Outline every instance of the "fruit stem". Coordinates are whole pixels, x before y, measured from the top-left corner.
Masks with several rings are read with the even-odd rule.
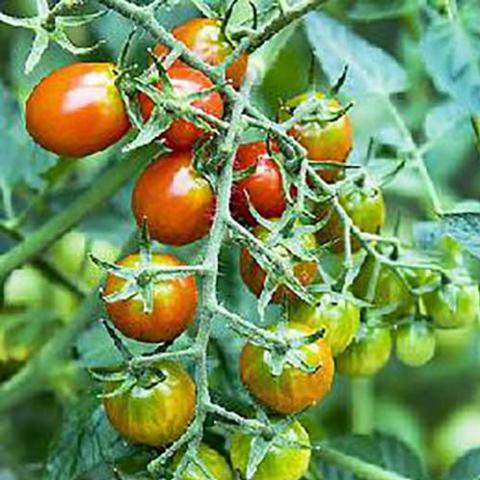
[[[373,380],[370,378],[355,378],[351,380],[351,398],[352,432],[358,434],[371,434],[374,426],[374,401]]]

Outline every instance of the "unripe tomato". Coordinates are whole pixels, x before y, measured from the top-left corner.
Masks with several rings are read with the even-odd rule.
[[[415,322],[400,326],[396,333],[396,355],[399,360],[406,365],[414,367],[421,366],[429,362],[435,354],[436,340],[434,329],[427,322]]]
[[[390,266],[381,265],[374,291],[373,298],[369,298],[369,283],[374,273],[375,261],[373,257],[369,256],[364,262],[358,275],[353,284],[353,292],[357,297],[366,301],[370,301],[377,307],[387,311],[384,318],[394,322],[413,313],[415,309],[415,299],[408,287]]]
[[[213,83],[201,72],[185,66],[181,67],[173,67],[166,71],[173,88],[174,94],[180,99],[189,95],[207,90],[213,87]],[[161,136],[165,141],[166,145],[173,150],[183,150],[190,149],[196,141],[208,135],[201,128],[182,118],[175,118],[169,127]],[[200,110],[217,118],[223,117],[224,107],[221,95],[216,91],[190,102],[190,105]],[[142,114],[145,120],[149,119],[154,107],[154,102],[143,92],[139,94],[139,100]],[[160,91],[163,87],[160,83],[156,86]]]
[[[36,142],[46,149],[59,155],[73,157],[83,157],[100,151],[114,144],[124,136],[129,128],[129,120],[119,91],[115,84],[116,76],[114,65],[107,63],[77,63],[59,69],[49,75],[38,84],[28,98],[26,105],[26,123],[27,129]]]
[[[312,161],[330,161],[340,163],[344,163],[352,149],[352,128],[349,115],[347,113],[334,122],[320,122],[317,120],[309,120],[296,125],[288,132],[307,150],[308,158]],[[309,99],[311,94],[305,93],[291,99],[279,110],[279,120],[283,122],[288,120],[293,114],[296,108]],[[339,173],[339,169],[325,169],[321,171],[321,176],[327,181],[333,181]],[[328,103],[328,108],[334,112],[339,110],[341,106],[338,101],[331,99]],[[325,98],[325,94],[317,91],[314,95],[316,99],[321,99]]]
[[[270,352],[258,346],[248,343],[243,348],[240,359],[241,379],[244,384],[257,400],[275,412],[287,415],[299,412],[323,399],[330,390],[334,375],[334,364],[330,347],[324,339],[320,338],[314,343],[302,346],[299,350],[306,364],[313,368],[320,366],[314,373],[305,372],[287,363],[279,376],[274,376],[269,362]],[[283,334],[285,339],[292,340],[313,334],[316,330],[301,324],[289,323]],[[272,327],[271,332],[280,332],[279,325]]]
[[[108,418],[117,431],[130,442],[136,444],[143,444],[155,447],[163,446],[176,440],[185,432],[194,415],[195,409],[195,386],[190,376],[180,365],[172,362],[159,362],[155,367],[153,372],[141,379],[132,387],[123,393],[110,397],[105,397],[103,401]],[[110,394],[121,387],[122,382],[112,382],[105,383],[105,393]]]
[[[251,255],[247,248],[242,248],[240,255],[240,270],[241,276],[246,286],[259,298],[264,288],[267,274]],[[302,285],[306,286],[314,281],[317,271],[317,264],[314,262],[301,260],[294,263],[293,268],[293,273]],[[295,299],[295,294],[281,284],[272,295],[272,302],[276,303],[280,303],[286,296],[291,299]],[[302,236],[302,247],[306,250],[312,250],[316,248],[316,242],[313,234],[306,234]],[[263,241],[267,241],[269,237],[270,233],[264,226],[257,226],[253,231],[256,237]],[[283,246],[275,247],[278,254],[288,259],[293,257]]]
[[[331,294],[326,293],[319,296],[316,305],[310,305],[302,301],[298,301],[289,307],[289,320],[296,323],[300,323],[308,326],[316,330],[325,329],[325,339],[331,347],[332,353],[335,357],[344,351],[352,341],[356,334],[360,326],[360,312],[358,307],[354,303]]]
[[[191,276],[155,281],[154,294],[154,307],[151,313],[144,313],[144,303],[141,297],[137,295],[127,300],[122,300],[106,304],[107,310],[115,326],[126,336],[140,341],[156,343],[173,340],[181,334],[194,321],[198,299],[198,293],[195,278]],[[153,254],[152,259],[152,266],[163,267],[176,267],[184,265],[175,256],[164,254]],[[110,295],[119,291],[125,286],[127,280],[109,273],[105,284],[104,295]],[[128,256],[117,264],[131,268],[140,268],[140,257],[137,253]]]
[[[286,208],[286,203],[281,172],[279,167],[269,154],[266,143],[264,141],[242,145],[238,149],[234,165],[236,171],[247,170],[255,166],[255,170],[246,177],[235,183],[232,190],[231,203],[232,214],[237,220],[252,226],[256,226],[257,222],[250,212],[249,203],[264,218],[269,219],[281,216]]]
[[[217,66],[223,63],[229,55],[233,52],[233,48],[226,38],[222,28],[222,24],[220,20],[208,18],[194,18],[176,27],[172,32],[173,36],[195,54],[201,60],[213,66]],[[248,55],[244,53],[231,65],[226,69],[226,76],[232,83],[235,88],[239,88],[244,78],[248,64]],[[168,53],[168,49],[163,44],[158,44],[154,50],[154,54],[161,59],[165,58]],[[178,59],[174,65],[185,65]]]
[[[154,240],[171,245],[184,245],[203,238],[209,231],[213,220],[215,209],[215,195],[209,182],[195,170],[192,164],[193,155],[191,151],[185,152],[175,152],[162,156],[144,170],[137,182],[132,196],[132,208],[139,227],[147,219],[149,233]]]
[[[466,326],[472,324],[478,319],[480,310],[480,295],[477,285],[470,285],[450,283],[442,286],[434,291],[425,293],[422,297],[426,310],[427,314],[432,317],[435,325],[441,328],[457,328]]]
[[[209,478],[201,469],[201,468],[192,462],[188,466],[186,470],[180,475],[179,480],[211,480],[212,478],[216,480],[233,480],[233,477],[231,469],[225,458],[216,451],[207,445],[202,443],[198,449],[198,460],[202,462],[210,474]],[[180,463],[184,454],[183,452],[178,452],[174,459],[171,470],[173,474]]]
[[[390,331],[385,328],[373,326],[362,325],[362,326],[355,339],[345,351],[337,359],[336,366],[339,373],[350,376],[370,376],[374,375],[382,369],[387,363],[390,357],[392,348],[392,341]]]
[[[340,192],[339,201],[352,221],[355,226],[359,228],[362,232],[371,233],[378,233],[385,223],[385,202],[380,188],[375,185],[362,183],[361,185],[356,185],[346,191]],[[345,250],[344,231],[342,222],[337,212],[333,210],[329,203],[322,204],[318,212],[319,216],[319,220],[328,218],[326,225],[316,233],[316,237],[319,244],[331,243],[332,250],[336,253],[341,253]],[[351,247],[354,252],[360,249],[361,245],[357,238],[351,236]]]
[[[303,427],[298,421],[293,421],[286,430],[279,434],[278,440],[270,449],[258,467],[251,480],[300,480],[307,472],[309,467],[311,455],[309,435]],[[246,476],[250,452],[254,438],[252,436],[241,433],[236,433],[232,438],[230,453],[231,462],[235,470],[238,470],[243,478],[247,478]],[[281,442],[303,445],[307,447],[282,445]]]

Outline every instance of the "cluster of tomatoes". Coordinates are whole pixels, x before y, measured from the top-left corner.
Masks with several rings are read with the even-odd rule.
[[[334,356],[338,372],[354,376],[373,375],[381,369],[391,356],[393,331],[399,359],[410,365],[421,365],[434,356],[435,340],[432,324],[442,327],[458,327],[473,322],[478,315],[479,297],[477,286],[454,283],[434,271],[406,269],[401,273],[369,254],[353,284],[351,297],[335,292],[318,294],[314,304],[304,303],[287,285],[276,284],[270,301],[285,304],[289,320],[269,328],[279,343],[270,349],[248,342],[240,358],[241,380],[257,401],[277,415],[293,415],[320,401],[330,390],[334,375]],[[130,129],[130,120],[117,83],[117,74],[114,65],[81,63],[62,68],[45,78],[28,97],[26,117],[28,131],[41,146],[61,156],[82,157],[103,150],[123,138]],[[139,177],[133,191],[132,208],[139,226],[146,220],[150,237],[162,244],[180,246],[199,240],[209,234],[216,208],[215,189],[195,165],[195,145],[213,134],[180,109],[159,137],[171,151],[152,162]],[[103,293],[111,320],[125,336],[142,342],[168,343],[180,336],[195,319],[198,301],[197,283],[193,274],[162,278],[154,273],[187,267],[173,255],[136,253],[124,258],[109,272]],[[118,373],[106,381],[104,403],[110,422],[128,441],[158,447],[173,443],[186,431],[196,412],[196,390],[192,378],[178,362],[161,361],[135,373]],[[230,199],[233,219],[251,229],[258,240],[272,248],[303,287],[321,281],[316,260],[295,254],[291,246],[273,241],[272,233],[258,217],[275,225],[287,209],[290,197],[296,197],[295,189],[287,195],[282,166],[278,160],[279,148],[268,140],[239,146],[234,165],[237,174]],[[381,190],[363,175],[348,183],[341,167],[352,149],[352,130],[349,116],[344,112],[326,122],[314,114],[293,124],[287,133],[305,149],[311,163],[323,166],[316,171],[323,182],[338,186],[338,203],[359,232],[376,235],[385,223],[385,205]],[[203,121],[223,118],[224,100],[207,76],[177,60],[164,72],[168,79],[153,86],[160,92],[182,100],[203,114]],[[310,451],[292,444],[309,445],[308,434],[296,420],[278,434],[289,441],[269,451],[252,478],[298,480],[308,469]],[[174,29],[173,36],[207,63],[218,66],[233,52],[218,20],[194,19]],[[345,252],[344,220],[328,199],[314,204],[311,212],[319,229],[306,228],[301,237],[300,251],[316,252],[321,247],[335,255]],[[250,249],[243,247],[240,257],[240,271],[245,284],[257,297],[263,294],[269,276]],[[281,107],[279,122],[289,121],[303,102],[317,99],[328,112],[341,112],[341,104],[319,93],[298,96]],[[205,444],[199,448],[199,459],[215,479],[232,479],[232,473],[225,459]],[[245,477],[253,438],[240,432],[232,438],[230,454],[233,466]],[[233,86],[240,87],[249,61],[244,54],[225,71]],[[145,123],[157,113],[155,100],[143,91],[138,96],[138,104]],[[364,318],[354,296],[374,306],[379,313],[375,322]],[[181,478],[207,478],[199,467],[193,463]],[[160,60],[168,56],[169,50],[160,44],[154,51]],[[354,254],[362,250],[359,238],[352,238],[351,249]],[[402,321],[422,314],[422,320]],[[298,222],[293,230],[304,227]],[[181,460],[177,454],[173,466]]]

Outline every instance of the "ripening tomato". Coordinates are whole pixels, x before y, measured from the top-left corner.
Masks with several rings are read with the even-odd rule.
[[[392,340],[390,332],[387,328],[362,324],[357,336],[347,349],[337,358],[336,366],[339,373],[350,376],[370,376],[374,375],[386,365],[391,355],[392,345]]]
[[[295,125],[289,132],[307,151],[308,157],[311,161],[323,162],[328,161],[340,163],[344,163],[352,149],[352,128],[349,115],[345,114],[340,118],[332,122],[322,122],[317,119],[307,119]],[[279,120],[283,122],[291,118],[295,109],[314,95],[316,98],[321,100],[325,98],[325,93],[317,92],[313,94],[302,94],[290,100],[283,105],[279,112]],[[327,181],[333,181],[338,175],[339,169],[323,169],[320,175]],[[327,117],[341,109],[341,105],[334,99],[330,99],[327,104],[329,112],[324,115]]]
[[[138,380],[136,384],[114,396],[104,397],[103,401],[107,415],[111,423],[120,434],[130,442],[136,444],[143,444],[155,447],[163,446],[176,440],[185,432],[194,415],[195,409],[195,386],[190,376],[179,364],[164,361],[157,364]],[[122,382],[110,381],[105,384],[105,394],[111,394],[122,387]]]
[[[174,245],[184,245],[200,239],[207,235],[212,224],[215,211],[215,195],[208,180],[195,170],[192,164],[193,153],[189,151],[175,152],[160,157],[146,168],[137,181],[132,198],[132,208],[139,227],[147,219],[149,233],[153,239],[165,244]]]
[[[194,321],[198,299],[198,293],[195,278],[191,276],[155,281],[154,294],[154,307],[151,313],[144,313],[144,302],[138,294],[127,300],[121,300],[106,304],[107,310],[115,326],[126,336],[140,341],[156,343],[173,340],[181,334]],[[107,277],[104,292],[105,297],[120,291],[126,286],[126,280],[109,272]],[[152,254],[152,267],[177,267],[185,265],[172,255],[160,254]],[[128,256],[119,262],[118,265],[134,269],[141,267],[139,253]]]
[[[422,297],[426,310],[427,314],[432,317],[434,323],[437,327],[444,328],[458,328],[467,326],[472,324],[479,318],[480,308],[480,295],[477,285],[448,283],[441,286],[435,290],[425,293]]]
[[[172,67],[166,71],[172,85],[174,94],[180,99],[189,95],[207,90],[213,87],[213,83],[201,72],[185,66],[181,67]],[[165,141],[166,145],[173,150],[183,150],[190,149],[196,141],[208,135],[201,128],[182,118],[175,118],[169,127],[161,136]],[[192,106],[216,118],[222,118],[224,109],[223,101],[221,96],[218,92],[214,91],[189,103]],[[142,113],[145,120],[149,119],[154,108],[154,103],[150,97],[143,92],[139,94],[139,100]],[[163,85],[159,84],[156,86],[160,91]]]
[[[385,311],[384,318],[393,322],[412,314],[415,310],[415,298],[409,290],[408,286],[406,285],[393,269],[385,265],[380,266],[380,268],[375,286],[373,290],[373,298],[369,298],[369,293],[370,283],[373,279],[376,261],[373,257],[369,256],[364,262],[358,275],[353,284],[353,293],[359,298],[369,302],[373,302],[374,306]]]
[[[223,63],[229,55],[233,52],[233,48],[226,38],[222,28],[222,24],[220,20],[208,18],[194,18],[175,28],[172,32],[173,36],[195,54],[201,60],[213,66],[217,66]],[[248,64],[248,55],[244,53],[226,69],[226,76],[232,83],[235,88],[239,88],[244,78]],[[165,58],[168,53],[168,49],[163,44],[158,44],[154,50],[154,54],[161,59]],[[178,59],[174,65],[185,65]]]
[[[210,476],[206,475],[199,466],[191,462],[183,473],[179,475],[179,480],[233,480],[233,477],[231,469],[224,457],[215,450],[202,442],[198,449],[198,454],[196,459],[199,460],[208,471]],[[174,458],[171,469],[173,474],[183,458],[184,452],[178,452]]]
[[[386,215],[384,198],[380,188],[370,183],[363,182],[353,186],[346,191],[340,192],[339,201],[352,221],[355,226],[365,233],[378,233],[385,223],[385,219]],[[345,248],[344,233],[344,228],[341,220],[337,212],[333,210],[330,204],[326,203],[321,205],[318,212],[319,220],[328,218],[325,226],[317,232],[316,237],[319,244],[330,243],[332,249],[335,253],[339,253],[343,252]],[[351,247],[353,252],[360,250],[361,245],[357,238],[351,236]]]
[[[241,145],[238,150],[233,168],[238,171],[253,169],[251,173],[234,184],[231,199],[231,208],[234,218],[251,226],[256,226],[257,222],[250,212],[249,203],[264,218],[271,219],[282,215],[286,207],[286,201],[284,193],[282,176],[279,166],[269,155],[266,141]]]
[[[416,367],[421,366],[429,362],[433,357],[435,353],[436,343],[436,338],[434,330],[432,326],[426,322],[418,321],[399,326],[395,336],[396,356],[401,362],[409,366]]]
[[[301,424],[297,421],[293,421],[284,431],[278,434],[277,438],[259,465],[251,480],[300,480],[307,472],[309,467],[311,455],[309,435]],[[253,436],[241,433],[237,433],[232,437],[230,453],[231,462],[235,469],[239,471],[243,478],[247,478],[247,471],[251,448],[254,440]],[[287,445],[290,441],[291,446]]]
[[[331,347],[332,353],[335,357],[344,351],[352,341],[356,334],[360,326],[360,312],[358,307],[354,303],[335,295],[326,293],[319,296],[316,305],[310,305],[302,301],[298,301],[289,306],[289,320],[296,323],[300,323],[308,326],[316,330],[325,329],[325,339]]]
[[[130,124],[120,93],[115,83],[116,79],[115,66],[109,63],[77,63],[59,69],[49,75],[38,84],[28,98],[26,105],[26,123],[27,129],[36,142],[47,150],[59,155],[71,157],[83,157],[100,151],[119,141],[128,131]]]
[[[240,255],[240,270],[241,276],[246,286],[259,298],[264,288],[267,274],[251,255],[247,248],[242,248]],[[317,271],[317,265],[315,262],[302,260],[297,261],[293,260],[293,273],[302,285],[306,286],[314,281]],[[272,295],[272,302],[276,303],[280,303],[286,296],[291,299],[296,299],[295,294],[281,284]],[[312,250],[316,248],[316,243],[314,235],[307,233],[302,236],[302,247],[306,250]],[[264,226],[257,226],[253,231],[256,237],[263,241],[267,241],[269,237],[270,233]],[[292,255],[282,246],[275,247],[278,254],[290,260]]]
[[[300,347],[299,352],[306,364],[312,368],[320,367],[313,373],[305,372],[287,363],[279,376],[274,376],[270,365],[271,355],[269,351],[250,343],[245,344],[241,354],[240,365],[242,382],[257,400],[275,412],[287,415],[299,412],[323,399],[331,389],[334,375],[334,364],[330,347],[324,339],[320,338],[316,342]],[[270,329],[273,333],[279,333],[284,338],[290,340],[301,338],[313,334],[316,330],[302,324],[290,323],[286,327],[277,325]]]

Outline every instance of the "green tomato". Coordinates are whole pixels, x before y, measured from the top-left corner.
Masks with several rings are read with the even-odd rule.
[[[308,433],[298,421],[293,421],[289,427],[277,436],[275,442],[261,462],[251,480],[300,480],[306,473],[310,464],[311,452],[309,448],[305,448],[285,445],[289,442],[301,444],[310,447],[310,441]],[[251,448],[254,437],[241,433],[236,433],[232,439],[230,454],[232,464],[234,468],[240,472],[242,478],[246,478],[246,475]]]
[[[455,328],[464,327],[472,324],[478,319],[480,310],[480,295],[477,285],[463,285],[452,283],[443,285],[439,288],[431,292],[425,293],[422,297],[427,314],[432,317],[435,325],[441,328]]]
[[[352,341],[360,326],[360,313],[359,309],[356,305],[349,301],[331,294],[322,294],[318,299],[317,305],[310,305],[301,301],[295,302],[289,309],[289,321],[310,326],[315,330],[325,329],[325,338],[332,350],[332,354],[336,356],[344,351]]]
[[[394,322],[413,313],[415,309],[415,298],[400,277],[390,267],[383,265],[380,268],[377,279],[373,291],[373,298],[369,298],[369,294],[370,282],[375,271],[375,267],[376,263],[374,258],[369,256],[363,264],[359,274],[355,280],[352,288],[354,294],[359,298],[371,302],[378,308],[383,309],[387,312],[383,318]]]
[[[371,325],[362,324],[357,336],[344,353],[337,357],[336,367],[339,373],[350,376],[372,376],[379,372],[387,363],[391,355],[392,345],[392,338],[389,330],[385,328]]]
[[[434,330],[431,325],[426,322],[415,322],[400,326],[396,333],[396,356],[401,362],[409,366],[416,367],[421,366],[429,362],[433,357],[435,353],[436,343],[436,339]]]
[[[231,469],[224,457],[207,445],[202,443],[199,448],[197,458],[209,472],[211,477],[217,480],[232,480],[233,477]],[[179,480],[211,480],[202,470],[199,466],[192,462],[191,462],[183,473],[180,475]],[[171,470],[173,474],[180,463],[185,452],[178,452],[174,459]]]

